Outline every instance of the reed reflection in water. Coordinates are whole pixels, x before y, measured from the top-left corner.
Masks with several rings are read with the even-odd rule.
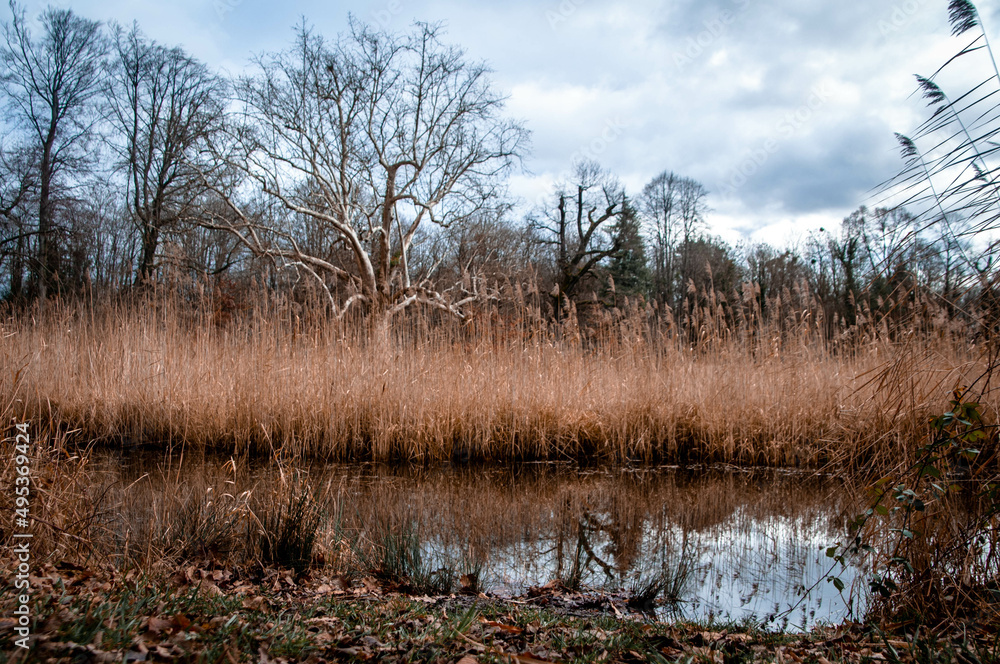
[[[807,474],[709,469],[653,468],[598,470],[555,464],[525,464],[514,467],[386,467],[368,464],[297,467],[273,465],[250,467],[213,457],[179,462],[177,458],[108,457],[96,465],[104,475],[103,484],[129,488],[119,498],[118,528],[128,528],[133,542],[165,530],[142,523],[169,513],[168,499],[177,505],[214,487],[233,496],[246,491],[259,495],[297,476],[323,503],[328,518],[317,541],[328,565],[357,569],[359,553],[396,533],[415,538],[426,569],[476,574],[487,591],[514,597],[556,579],[569,588],[596,589],[640,598],[656,595],[659,616],[698,619],[764,619],[796,607],[784,620],[792,627],[807,627],[819,621],[838,622],[849,616],[850,593],[857,570],[836,571],[849,587],[842,597],[825,578],[831,567],[824,548],[845,537],[845,515],[856,509],[843,482]],[[803,588],[817,587],[801,602]],[[855,597],[854,615],[863,608]]]

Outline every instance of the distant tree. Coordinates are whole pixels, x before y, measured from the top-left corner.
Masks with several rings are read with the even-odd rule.
[[[912,301],[921,285],[919,279],[922,268],[922,259],[927,246],[920,235],[915,218],[903,208],[877,208],[870,210],[863,206],[856,212],[861,218],[860,231],[864,252],[863,287],[868,305],[872,310],[887,313],[892,310],[897,317],[907,313],[900,305]]]
[[[864,235],[863,231],[866,223],[866,210],[862,208],[854,212],[842,221],[839,234],[827,233],[827,245],[834,260],[839,267],[839,272],[841,276],[840,293],[842,300],[842,312],[846,323],[849,327],[855,324],[857,316],[856,308],[861,294],[861,277],[865,268]]]
[[[30,259],[29,250],[34,234],[28,219],[30,206],[37,190],[37,176],[36,153],[30,149],[18,148],[8,150],[0,145],[0,266],[6,267],[7,296],[12,299],[21,299],[23,286],[25,262]]]
[[[493,89],[487,67],[467,60],[462,50],[441,44],[439,28],[419,23],[409,35],[392,35],[352,21],[348,33],[330,44],[303,26],[292,49],[258,58],[256,74],[241,78],[234,87],[243,123],[230,127],[227,144],[215,143],[215,159],[225,162],[285,209],[321,229],[329,241],[321,253],[304,249],[295,231],[242,211],[234,193],[218,187],[238,217],[219,226],[228,228],[254,253],[313,276],[327,290],[331,307],[339,317],[354,304],[365,302],[369,311],[383,318],[416,303],[461,315],[463,305],[481,296],[474,287],[452,298],[431,286],[413,282],[409,261],[414,238],[424,225],[457,226],[503,201],[504,179],[526,147],[527,132],[520,124],[502,117],[503,98]],[[329,286],[349,292],[344,302],[338,301]]]
[[[687,281],[690,276],[689,252],[681,251],[682,247],[694,241],[704,225],[704,218],[708,210],[706,201],[708,192],[701,184],[694,180],[671,172],[664,171],[651,180],[644,189],[641,201],[641,210],[646,220],[651,240],[653,269],[653,286],[657,296],[671,307],[678,307],[684,296]]]
[[[119,182],[114,179],[89,178],[81,194],[79,204],[75,206],[74,214],[78,217],[77,225],[88,240],[90,281],[95,288],[118,290],[132,284],[135,259],[138,254],[138,240],[121,196]]]
[[[799,255],[790,249],[781,251],[767,244],[755,244],[746,251],[746,269],[745,278],[759,288],[758,299],[762,311],[766,314],[768,298],[793,289],[799,282],[807,277],[807,270]]]
[[[19,148],[9,150],[0,144],[0,219],[10,219],[18,207],[22,206],[34,190],[36,183],[36,174],[35,153],[29,149]]]
[[[215,132],[221,129],[226,88],[222,80],[178,48],[169,49],[146,39],[135,25],[129,30],[116,26],[113,32],[113,57],[104,91],[112,128],[108,141],[119,161],[118,166],[125,177],[129,214],[140,236],[140,249],[135,276],[136,284],[149,280],[155,267],[157,250],[164,232],[192,218],[206,188],[200,176],[211,170],[212,165],[201,160],[198,148]]]
[[[836,233],[823,228],[811,235],[807,245],[807,253],[812,271],[812,289],[820,298],[829,314],[835,314],[848,326],[853,326],[857,319],[857,310],[869,273],[870,260],[866,251],[865,234],[868,211],[862,206],[843,220]]]
[[[470,219],[468,223],[444,229],[438,234],[433,264],[416,273],[447,283],[458,283],[462,280],[474,277],[496,283],[506,280],[518,282],[532,278],[535,258],[531,250],[531,239],[526,227],[514,225],[504,214],[484,214],[476,218]]]
[[[725,295],[733,292],[738,285],[741,275],[735,252],[729,245],[719,238],[703,234],[683,244],[679,250],[681,261],[688,266],[685,276],[686,289],[685,298],[694,303],[698,298],[717,293]]]
[[[856,323],[858,306],[864,303],[872,312],[888,307],[895,308],[897,316],[902,313],[898,308],[901,303],[912,299],[915,289],[921,284],[928,286],[940,271],[943,283],[936,287],[938,295],[952,288],[952,280],[956,273],[959,252],[949,237],[942,236],[932,251],[916,225],[916,219],[902,208],[870,208],[861,206],[844,219],[836,234],[823,229],[810,242],[810,257],[814,270],[816,292],[825,302],[830,311],[839,315],[848,326]],[[935,259],[929,255],[936,252],[943,252]]]
[[[955,233],[951,226],[940,224],[929,230],[928,237],[929,243],[925,241],[920,252],[921,264],[925,266],[928,285],[948,303],[950,312],[954,312],[954,305],[959,304],[964,294],[975,289],[982,282],[982,278],[991,268],[990,258],[996,251],[976,251],[972,244],[972,237]],[[981,259],[979,266],[973,257]]]
[[[247,266],[252,263],[246,249],[233,234],[222,230],[210,228],[190,228],[186,232],[177,234],[174,244],[176,252],[174,259],[177,268],[203,276],[213,277],[234,272],[246,275]],[[217,215],[225,215],[225,210],[217,199],[210,199],[203,204],[217,208]]]
[[[860,232],[862,238],[868,271],[873,275],[877,275],[887,278],[895,273],[907,270],[912,258],[912,252],[917,243],[919,229],[916,224],[916,218],[903,208],[876,208],[872,210],[862,206],[854,213],[861,218]]]
[[[94,103],[99,93],[107,46],[100,24],[77,16],[70,10],[49,8],[40,15],[42,35],[36,40],[29,30],[23,9],[11,1],[12,22],[3,25],[5,44],[0,49],[0,83],[9,103],[10,117],[26,131],[33,149],[38,152],[38,180],[37,255],[38,293],[42,298],[57,285],[60,263],[60,253],[54,209],[54,189],[64,183],[60,179],[91,161],[92,154],[85,150],[95,122]]]
[[[639,214],[630,202],[626,200],[624,211],[617,222],[613,232],[620,240],[621,248],[611,257],[608,268],[608,275],[614,285],[616,294],[632,298],[648,299],[651,289],[652,279],[646,254],[645,242],[642,235]]]
[[[550,247],[554,255],[556,270],[554,297],[557,311],[563,298],[573,299],[578,296],[580,288],[587,280],[595,278],[598,269],[622,251],[634,226],[634,212],[629,205],[624,189],[616,178],[593,161],[583,161],[577,165],[572,180],[557,187],[558,202],[554,209],[544,210],[532,218],[531,226],[537,233],[538,241]]]

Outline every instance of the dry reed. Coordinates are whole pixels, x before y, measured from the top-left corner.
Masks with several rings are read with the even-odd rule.
[[[852,340],[831,344],[818,317],[792,307],[779,328],[760,322],[759,312],[725,318],[714,299],[689,310],[684,332],[668,317],[632,306],[615,318],[579,327],[573,318],[556,331],[544,329],[529,305],[489,310],[464,325],[414,315],[390,328],[328,322],[295,303],[262,300],[227,321],[216,306],[188,305],[181,298],[156,296],[138,303],[56,305],[4,319],[0,351],[21,380],[0,382],[0,398],[19,404],[26,417],[54,422],[86,441],[272,455],[280,457],[421,462],[452,460],[574,459],[618,463],[630,460],[817,467],[834,461],[855,466],[890,464],[924,437],[928,415],[941,411],[949,388],[975,376],[980,369],[976,348],[945,325],[930,331],[855,328],[845,333]]]

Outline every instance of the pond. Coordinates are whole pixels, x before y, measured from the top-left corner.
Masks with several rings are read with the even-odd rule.
[[[846,538],[846,520],[857,508],[846,485],[834,477],[806,473],[710,468],[645,467],[616,469],[584,468],[571,464],[523,464],[512,467],[391,467],[363,464],[292,467],[287,464],[247,465],[231,459],[134,456],[101,455],[92,468],[102,475],[97,484],[117,487],[115,521],[137,543],[145,524],[194,496],[206,500],[265,493],[293,482],[320,498],[328,519],[319,546],[330,552],[346,549],[344,542],[383,541],[386,533],[405,533],[418,541],[422,562],[428,569],[451,569],[458,574],[475,573],[486,592],[514,598],[556,579],[571,587],[633,595],[655,583],[660,591],[656,611],[661,619],[734,620],[770,620],[789,629],[805,629],[819,622],[840,622],[863,611],[856,567],[840,571],[825,554],[825,548]],[[826,578],[832,573],[840,576],[848,588],[840,594]]]

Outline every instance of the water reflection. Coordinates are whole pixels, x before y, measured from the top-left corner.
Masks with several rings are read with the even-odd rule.
[[[404,531],[418,534],[427,564],[478,574],[486,589],[501,595],[518,595],[557,578],[568,586],[626,592],[634,597],[653,591],[662,599],[676,600],[658,606],[661,617],[716,619],[765,618],[797,606],[788,618],[791,627],[841,621],[848,616],[849,592],[842,596],[825,579],[831,565],[823,549],[844,536],[845,514],[852,512],[844,485],[832,478],[773,472],[745,472],[733,470],[660,468],[596,470],[549,464],[527,464],[513,468],[389,468],[370,465],[316,466],[300,471],[316,494],[329,501],[332,522],[323,542],[331,550],[338,549],[337,539],[362,540],[377,532]],[[97,464],[121,486],[133,485],[140,477],[147,488],[124,501],[135,514],[121,516],[125,521],[158,511],[150,504],[200,477],[201,484],[228,483],[230,492],[264,490],[292,472],[287,466],[246,467],[219,459],[185,460],[179,472],[177,460],[128,457]],[[855,571],[840,574],[850,590]],[[802,602],[802,589],[817,586]]]

